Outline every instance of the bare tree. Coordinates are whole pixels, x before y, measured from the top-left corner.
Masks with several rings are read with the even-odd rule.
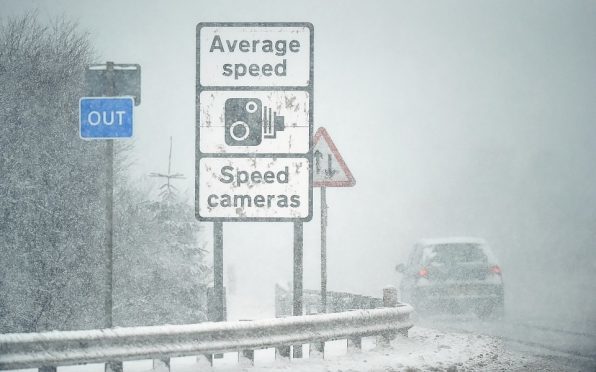
[[[0,268],[0,332],[35,331],[50,329],[90,328],[101,324],[101,293],[97,271],[103,231],[102,212],[105,198],[102,179],[103,143],[81,141],[78,135],[77,112],[82,90],[82,73],[91,56],[91,48],[86,34],[79,31],[76,24],[61,18],[43,24],[35,12],[17,18],[5,19],[0,28],[0,255],[3,259]]]

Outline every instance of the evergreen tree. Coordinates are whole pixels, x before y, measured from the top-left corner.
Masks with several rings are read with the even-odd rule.
[[[118,175],[118,185],[116,189],[115,248],[115,307],[114,316],[115,324],[122,326],[193,323],[206,320],[206,289],[209,271],[204,262],[206,252],[201,243],[201,230],[191,206],[179,198],[172,187],[163,188],[158,201],[149,201],[150,190],[135,186],[124,177]]]

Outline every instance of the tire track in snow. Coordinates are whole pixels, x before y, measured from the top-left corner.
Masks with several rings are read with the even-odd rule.
[[[530,324],[521,322],[512,322],[508,322],[508,323],[524,327],[537,329],[547,331],[566,334],[587,337],[596,339],[596,334],[584,332],[568,330],[557,328],[547,326]]]
[[[571,331],[558,329],[545,326],[538,326],[520,322],[488,323],[474,321],[461,324],[459,319],[455,319],[452,323],[444,319],[439,320],[438,322],[432,319],[426,319],[421,322],[428,327],[435,327],[447,331],[460,332],[474,334],[484,334],[490,336],[499,338],[505,341],[511,342],[551,352],[559,353],[574,358],[578,358],[586,362],[596,363],[596,353],[583,351],[555,345],[552,338],[542,341],[525,339],[507,332],[506,325],[535,329],[540,331],[578,336],[593,339],[595,340],[592,344],[596,344],[596,340],[596,335],[588,333]],[[526,333],[521,333],[527,336],[532,336]]]

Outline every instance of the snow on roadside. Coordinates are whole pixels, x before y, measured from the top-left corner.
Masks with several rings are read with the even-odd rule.
[[[216,372],[312,372],[419,371],[555,371],[582,370],[560,364],[553,358],[535,356],[510,349],[504,341],[495,337],[466,333],[444,332],[422,327],[415,327],[410,330],[409,337],[398,336],[389,347],[376,347],[375,337],[363,340],[363,350],[347,354],[344,341],[335,341],[326,343],[327,356],[325,360],[315,359],[303,359],[288,361],[274,360],[274,353],[272,349],[260,350],[255,353],[255,367],[237,365],[237,354],[228,353],[224,360],[217,360],[214,367],[203,364],[199,368],[195,357],[177,358],[172,359],[172,372],[193,372],[198,370]],[[124,372],[150,372],[151,361],[125,362]],[[95,364],[59,368],[57,372],[87,372],[102,371],[102,365]],[[307,346],[305,346],[305,355],[308,355]]]
[[[322,372],[407,371],[523,371],[562,371],[569,370],[568,366],[562,365],[551,359],[524,354],[508,349],[507,345],[499,339],[490,336],[462,333],[444,332],[422,327],[415,327],[410,330],[410,337],[398,337],[391,344],[390,348],[375,347],[374,339],[369,339],[363,342],[363,351],[349,354],[343,352],[338,355],[338,350],[329,350],[335,355],[324,360],[304,359],[285,363],[276,361],[263,364],[257,360],[254,368],[239,368],[238,366],[218,367],[213,368],[212,372],[231,372],[236,371],[259,372],[285,371],[298,372]],[[180,372],[191,372],[190,368]]]

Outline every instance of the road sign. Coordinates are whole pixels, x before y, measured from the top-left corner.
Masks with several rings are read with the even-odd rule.
[[[308,167],[308,158],[279,158],[275,159],[265,158],[201,158],[199,166],[200,175],[199,188],[208,191],[200,193],[198,201],[199,215],[206,218],[217,218],[232,221],[240,221],[252,218],[272,218],[301,219],[309,217],[309,188],[304,186],[309,184],[310,173]]]
[[[351,187],[355,185],[355,180],[351,172],[347,166],[337,148],[324,128],[320,127],[317,131],[314,138],[313,154],[315,166],[314,165],[313,187]]]
[[[313,129],[313,26],[308,23],[200,23],[197,27],[197,68],[196,217],[204,221],[308,221],[312,214],[312,159],[311,144]]]
[[[197,27],[197,70],[195,214],[199,221],[214,221],[214,308],[223,309],[223,221],[294,221],[294,315],[302,314],[303,221],[309,221],[312,216],[312,166],[313,98],[313,26],[309,23],[200,23]],[[294,345],[294,359],[302,356],[302,345]],[[218,314],[217,319],[223,319],[223,314]]]
[[[200,23],[197,28],[197,40],[200,63],[198,67],[199,84],[203,86],[226,87],[312,87],[312,72],[313,26],[309,23]]]
[[[200,105],[199,109],[200,151],[204,153],[245,153],[282,154],[305,154],[309,153],[310,127],[310,108],[309,93],[305,91],[202,91],[199,98]]]
[[[80,99],[80,136],[84,139],[103,139],[126,138],[132,137],[133,131],[133,97],[115,97],[111,98],[97,97],[85,97]]]
[[[105,64],[95,64],[89,65],[85,71],[85,85],[86,95],[90,97],[113,96],[133,96],[135,105],[139,105],[141,100],[141,66],[138,64],[114,64],[112,61]]]

